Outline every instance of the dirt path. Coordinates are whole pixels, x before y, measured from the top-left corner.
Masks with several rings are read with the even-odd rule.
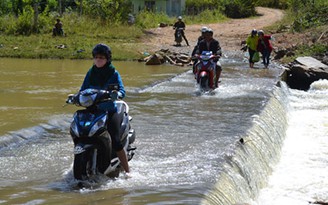
[[[210,24],[198,25],[186,25],[186,29],[185,33],[190,45],[189,48],[183,40],[182,47],[178,47],[172,46],[175,44],[173,34],[174,36],[174,32],[171,26],[167,27],[161,28],[150,29],[146,39],[144,41],[148,48],[150,48],[149,52],[154,52],[161,49],[169,49],[176,52],[181,52],[190,54],[200,34],[200,30],[202,26],[206,26],[211,28],[214,32],[214,36],[220,43],[223,51],[236,51],[241,49],[240,44],[242,40],[244,40],[253,28],[262,29],[267,26],[271,25],[276,22],[282,19],[284,13],[280,10],[268,8],[258,7],[257,12],[262,15],[254,18],[242,19],[233,19],[223,23]]]

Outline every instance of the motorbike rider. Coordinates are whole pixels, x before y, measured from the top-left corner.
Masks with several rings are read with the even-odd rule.
[[[213,30],[209,28],[205,31],[204,39],[200,41],[198,48],[196,51],[197,56],[198,55],[202,53],[204,51],[212,51],[213,55],[216,55],[217,57],[221,57],[222,53],[219,41],[213,38]],[[217,58],[216,60],[215,77],[215,87],[218,87],[219,79],[221,74],[222,68],[220,63]]]
[[[189,45],[188,40],[186,38],[184,32],[185,27],[186,27],[184,22],[182,21],[182,17],[180,16],[179,15],[178,20],[173,26],[173,29],[175,29],[175,33],[174,35],[176,38],[178,29],[182,28],[181,33],[181,35],[184,39],[188,47]]]
[[[105,44],[100,43],[95,46],[92,51],[92,54],[94,62],[93,66],[89,70],[86,75],[82,85],[80,91],[90,88],[105,90],[111,91],[110,96],[113,100],[120,98],[124,98],[125,94],[125,89],[121,77],[119,73],[112,64],[111,59],[112,53],[110,47]],[[126,153],[121,142],[120,137],[120,122],[115,101],[107,101],[99,104],[99,108],[108,112],[108,123],[107,128],[112,140],[112,146],[116,153],[126,174],[130,172]]]
[[[191,55],[192,57],[195,56],[197,50],[201,41],[205,38],[205,33],[208,29],[208,28],[204,26],[204,27],[201,28],[201,34],[198,38],[197,43],[194,48]],[[192,59],[193,61],[193,73],[196,74],[196,69],[195,67],[198,61],[197,59]]]
[[[201,28],[201,34],[198,38],[197,43],[194,48],[192,52],[192,56],[193,56],[195,55],[197,50],[200,43],[205,37],[205,33],[208,29],[208,28],[204,26],[204,27]]]

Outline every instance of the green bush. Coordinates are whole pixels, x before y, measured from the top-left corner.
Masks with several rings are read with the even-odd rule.
[[[305,2],[301,1],[291,0],[290,3],[290,10],[294,15],[292,16],[295,16],[294,21],[292,25],[292,29],[297,32],[299,32],[303,31],[308,28],[317,27],[322,25],[326,25],[328,22],[328,12],[327,14],[328,6],[328,2],[323,0],[318,0],[310,2]]]
[[[228,17],[233,18],[243,18],[253,16],[257,15],[256,14],[255,5],[256,7],[256,1],[252,0],[235,0],[231,1],[228,1],[225,5],[225,13]]]
[[[298,47],[296,54],[298,56],[310,56],[317,55],[323,53],[325,53],[328,49],[328,45],[326,44],[327,45],[321,44],[317,44],[317,43],[310,46],[305,44]]]
[[[16,25],[16,32],[13,34],[30,35],[33,31],[33,22],[34,12],[32,8],[33,7],[27,6],[24,9],[22,14],[18,17]]]
[[[148,11],[144,10],[146,11],[142,11],[137,15],[136,20],[136,25],[141,28],[145,29],[146,28],[154,28],[158,27],[158,24],[161,23],[172,23],[174,20],[174,18],[171,18],[166,15],[167,14],[161,13],[155,13]]]
[[[220,10],[212,10],[206,9],[196,16],[186,16],[185,18],[186,22],[188,22],[192,24],[197,24],[204,23],[202,24],[214,23],[223,20],[227,19],[226,18],[222,13]]]

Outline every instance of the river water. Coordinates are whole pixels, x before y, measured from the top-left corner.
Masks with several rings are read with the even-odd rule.
[[[76,108],[72,106],[63,107],[67,94],[76,92],[91,64],[91,60],[47,60],[1,59],[0,64],[1,93],[0,100],[0,191],[0,204],[116,204],[132,205],[201,204],[230,204],[246,202],[256,205],[271,204],[277,194],[285,199],[289,197],[305,201],[325,200],[321,196],[327,196],[327,175],[322,169],[327,165],[327,143],[325,138],[327,133],[327,116],[321,114],[328,108],[326,100],[328,82],[323,81],[308,92],[289,90],[284,83],[276,86],[281,70],[277,64],[268,69],[248,69],[247,64],[242,58],[231,54],[221,60],[224,69],[220,88],[211,94],[200,95],[194,81],[190,68],[165,65],[159,66],[148,66],[135,62],[114,62],[123,79],[127,94],[125,100],[130,106],[130,114],[133,118],[132,125],[137,133],[135,157],[130,162],[132,178],[127,180],[121,177],[115,180],[106,179],[90,188],[84,189],[76,189],[71,170],[73,155],[73,144],[69,135],[69,123]],[[314,160],[313,167],[317,167],[315,174],[321,173],[317,178],[310,174],[303,184],[289,183],[289,188],[282,183],[296,171]],[[295,166],[291,164],[292,156],[309,155],[302,149],[291,149],[312,142],[312,146],[326,146],[315,149],[311,156]],[[301,185],[308,187],[309,183],[313,183],[312,187],[306,189],[296,188]],[[289,153],[290,149],[302,153]],[[296,190],[290,196],[290,190]],[[303,114],[305,119],[301,121]]]

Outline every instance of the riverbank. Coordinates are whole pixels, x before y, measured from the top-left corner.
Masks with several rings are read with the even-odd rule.
[[[91,59],[90,53],[94,45],[100,42],[106,43],[112,47],[114,60],[135,60],[143,57],[145,53],[151,53],[163,49],[168,49],[174,52],[185,53],[190,54],[200,34],[200,29],[203,25],[214,29],[214,37],[220,41],[223,52],[235,51],[240,52],[240,45],[241,41],[245,40],[250,31],[254,28],[259,29],[264,29],[266,33],[274,35],[275,39],[272,43],[276,51],[283,49],[290,49],[292,53],[297,55],[297,49],[303,45],[307,46],[319,42],[327,45],[327,27],[319,28],[303,33],[293,33],[289,31],[287,27],[277,23],[283,21],[285,14],[283,10],[259,7],[257,9],[259,16],[245,19],[232,19],[218,23],[198,25],[187,25],[185,32],[191,46],[186,46],[184,41],[181,47],[174,47],[173,31],[171,26],[154,28],[142,31],[141,29],[133,26],[119,27],[112,27],[110,30],[117,34],[114,36],[104,32],[96,34],[86,32],[82,34],[76,33],[69,33],[64,37],[52,37],[50,33],[45,35],[17,36],[5,36],[0,34],[0,57],[27,58],[73,59]],[[293,57],[287,57],[284,61],[291,61]]]

